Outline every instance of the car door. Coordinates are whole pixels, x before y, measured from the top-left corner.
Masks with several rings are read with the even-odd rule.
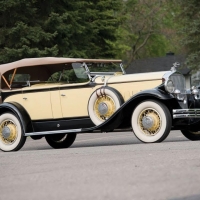
[[[30,116],[32,120],[42,120],[51,119],[53,118],[51,102],[51,98],[50,89],[48,88],[42,88],[44,89],[38,88],[33,88],[27,87],[29,88],[23,88],[22,92],[23,104],[24,107]]]
[[[73,118],[84,117],[88,116],[87,105],[88,105],[88,101],[91,95],[93,90],[92,87],[89,86],[89,84],[75,84],[74,86],[68,87],[60,87],[60,98],[62,113],[63,118]]]
[[[59,119],[63,117],[61,108],[61,104],[60,93],[59,89],[56,89],[52,87],[51,89],[50,87],[50,91],[51,105],[53,117],[55,119]]]

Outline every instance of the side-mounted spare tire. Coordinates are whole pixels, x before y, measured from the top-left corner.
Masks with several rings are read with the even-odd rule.
[[[124,100],[120,93],[115,89],[107,86],[103,87],[102,87],[94,91],[91,96],[88,103],[88,113],[92,121],[95,125],[99,125],[102,123],[114,114],[121,106],[124,102]]]

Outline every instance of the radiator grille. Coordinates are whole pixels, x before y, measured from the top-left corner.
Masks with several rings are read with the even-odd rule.
[[[175,73],[171,75],[170,78],[173,82],[175,87],[175,89],[181,90],[180,91],[181,93],[185,93],[186,91],[186,86],[185,77],[181,74]]]

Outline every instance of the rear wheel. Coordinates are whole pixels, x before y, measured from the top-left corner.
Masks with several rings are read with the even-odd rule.
[[[75,140],[76,138],[76,134],[57,134],[55,135],[49,135],[45,136],[45,138],[48,144],[52,147],[56,149],[65,148],[67,148],[71,146]]]
[[[194,141],[200,140],[200,131],[195,132],[193,131],[185,130],[181,130],[182,134],[188,139]]]
[[[22,129],[20,122],[16,116],[14,114],[10,113],[5,113],[0,116],[0,149],[3,151],[7,152],[12,151],[16,151],[22,148],[26,140],[26,138],[23,134]]]
[[[131,121],[132,125],[133,131],[137,138],[143,142],[147,143],[160,142],[164,140],[168,135],[171,129],[172,121],[170,113],[167,107],[162,103],[155,100],[148,100],[144,101],[139,104],[138,105],[133,112]]]
[[[43,138],[43,134],[42,136],[38,135],[34,136],[29,136],[34,140],[38,140]]]

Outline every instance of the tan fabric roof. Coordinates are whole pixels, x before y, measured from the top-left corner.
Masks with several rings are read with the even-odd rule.
[[[108,63],[112,62],[114,63],[118,63],[122,62],[122,60],[118,60],[100,59],[90,59],[72,58],[54,57],[45,57],[41,58],[28,58],[17,61],[10,63],[0,65],[0,73],[3,74],[7,71],[11,70],[12,69],[28,66],[33,66],[48,65],[53,64],[70,63],[79,62],[81,63],[86,62],[86,63],[90,62],[95,63]]]

